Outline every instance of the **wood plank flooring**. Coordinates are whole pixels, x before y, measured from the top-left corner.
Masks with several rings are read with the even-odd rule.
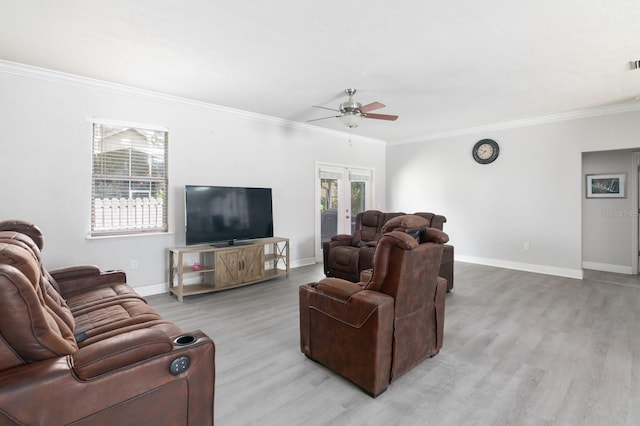
[[[640,425],[640,287],[633,284],[616,285],[610,276],[601,282],[596,274],[579,280],[456,262],[456,289],[446,300],[444,348],[439,353],[393,383],[385,393],[373,399],[347,381],[305,357],[299,350],[298,286],[322,278],[321,264],[293,269],[290,277],[217,293],[187,297],[181,305],[169,294],[147,297],[148,301],[166,318],[174,321],[186,331],[201,329],[216,342],[215,425],[620,425]]]

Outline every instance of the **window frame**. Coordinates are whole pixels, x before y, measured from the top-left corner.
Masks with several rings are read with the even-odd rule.
[[[91,118],[91,155],[90,238],[96,238],[114,236],[130,236],[169,232],[168,220],[169,202],[169,129],[157,126]],[[126,154],[128,149],[128,157],[120,165],[118,155],[98,160],[98,156],[108,152],[121,151]],[[155,190],[159,196],[153,197],[131,197],[134,193],[139,192],[140,184],[149,186],[149,196]],[[139,136],[139,141],[108,139],[126,132],[136,132]],[[103,191],[109,191],[106,187],[115,193],[120,193],[120,197],[98,197],[100,184],[104,185]],[[146,158],[148,166],[147,173],[137,175],[133,170],[135,165],[141,165]],[[119,172],[103,172],[109,166],[119,168]],[[154,164],[162,163],[161,169],[155,169]],[[105,137],[104,130],[108,130],[111,135]],[[104,200],[103,208],[97,200]],[[128,172],[122,173],[124,164]],[[122,196],[126,192],[128,196]]]

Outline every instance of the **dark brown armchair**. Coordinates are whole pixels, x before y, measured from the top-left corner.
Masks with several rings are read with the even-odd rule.
[[[375,210],[367,210],[357,214],[353,235],[341,234],[333,236],[330,240],[323,243],[323,256],[324,272],[327,277],[341,278],[353,282],[358,282],[362,271],[372,268],[375,247],[379,238],[385,232],[384,225],[396,217],[406,214],[402,212],[385,213]],[[454,285],[454,246],[447,244],[445,246],[440,268],[439,275],[447,280],[447,291],[452,292]],[[428,212],[418,212],[413,214],[419,216],[427,221],[426,227],[435,228],[442,231],[446,220],[444,216]]]
[[[353,235],[341,234],[334,236],[330,240],[323,243],[323,249],[324,271],[326,276],[345,279],[354,282],[358,282],[360,271],[371,268],[373,260],[373,255],[377,242],[381,235],[381,230],[387,218],[384,212],[373,210],[367,210],[356,215],[356,221]]]
[[[446,281],[438,276],[444,243],[449,239],[444,232],[431,228],[420,230],[415,236],[398,230],[384,234],[379,240],[373,262],[373,274],[368,282],[354,283],[336,278],[326,278],[318,282],[301,286],[299,292],[301,350],[307,357],[320,363],[351,381],[374,397],[383,392],[391,382],[410,370],[423,360],[438,353],[443,343],[443,334]]]

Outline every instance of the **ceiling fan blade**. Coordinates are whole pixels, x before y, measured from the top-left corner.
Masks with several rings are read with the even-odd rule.
[[[332,116],[320,118],[308,120],[305,122],[312,122],[322,120],[333,118],[338,118],[341,116],[339,115],[337,116]]]
[[[359,108],[360,112],[364,114],[364,113],[385,107],[385,105],[379,102],[372,102]]]
[[[393,121],[397,120],[398,116],[397,115],[381,114],[364,114],[364,117],[367,118],[384,120]]]
[[[322,106],[314,106],[316,105],[312,106],[312,107],[324,109],[328,110],[333,111],[339,112],[339,110],[335,109]]]

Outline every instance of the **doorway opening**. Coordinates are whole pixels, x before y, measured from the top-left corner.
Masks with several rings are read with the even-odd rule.
[[[640,203],[640,152],[635,149],[582,152],[582,175],[583,183],[582,206],[582,266],[584,278],[608,281],[615,279],[622,282],[637,281],[640,267],[640,217],[639,213]],[[599,178],[605,181],[608,176],[615,176],[621,183],[621,192],[604,195],[593,191],[593,180]]]

